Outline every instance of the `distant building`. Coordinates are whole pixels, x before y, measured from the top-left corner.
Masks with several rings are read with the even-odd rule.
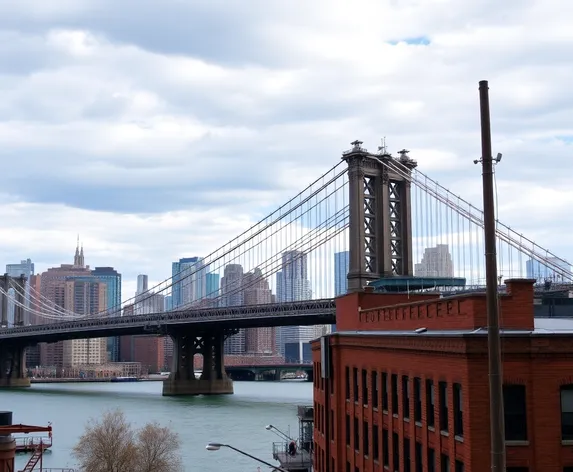
[[[308,265],[307,254],[301,251],[285,251],[282,255],[282,263],[281,270],[276,274],[277,290],[276,299],[278,303],[308,300],[312,298],[311,286],[308,277]],[[276,341],[277,349],[287,362],[296,362],[311,361],[310,341],[316,338],[317,331],[321,331],[322,327],[306,326],[283,326],[277,328]]]
[[[562,272],[557,272],[537,260],[530,259],[526,261],[526,268],[527,278],[534,279],[538,281],[552,281],[557,282],[562,281],[567,282],[571,282],[571,266],[559,259],[554,257],[552,257],[547,260],[554,265],[561,268],[569,277],[563,277]]]
[[[438,244],[438,246],[426,248],[421,261],[417,264],[415,264],[414,272],[416,277],[454,277],[454,270],[452,258],[447,244]]]
[[[243,276],[243,267],[239,264],[228,264],[224,269],[224,275],[221,280],[221,299],[220,306],[225,307],[240,306],[244,305]],[[238,333],[228,338],[225,342],[225,354],[243,354],[245,351],[245,329],[240,329]]]
[[[31,278],[34,274],[34,263],[29,259],[23,260],[19,263],[11,264],[6,264],[6,274],[11,277],[16,278],[21,276],[25,276],[27,280],[26,281],[24,297],[24,303],[27,309],[24,310],[23,321],[25,326],[31,323],[31,314],[29,310],[31,301],[30,282]],[[13,298],[15,294],[13,288],[8,291],[11,296],[8,309],[8,316],[9,327],[14,320],[14,307]]]
[[[134,309],[134,314],[140,315],[144,314],[161,313],[165,311],[165,296],[160,293],[153,293],[148,290],[148,276],[143,274],[137,276],[137,288],[135,296]]]
[[[107,285],[96,278],[89,277],[70,277],[66,279],[64,290],[64,308],[79,315],[88,315],[97,314],[105,310],[107,306]],[[107,347],[106,338],[93,338],[89,339],[75,339],[63,341],[62,364],[63,368],[87,365],[99,365],[107,362]]]
[[[141,274],[137,276],[137,282],[136,295],[147,291],[148,289],[148,276],[149,275]]]
[[[107,306],[102,307],[102,311],[107,311],[107,316],[119,316],[121,312],[121,305],[122,301],[121,297],[122,289],[122,276],[112,267],[96,267],[92,272],[92,276],[95,277],[107,286]],[[107,340],[107,349],[109,360],[116,362],[119,360],[119,337],[109,337]],[[83,256],[83,247],[82,249],[82,258]]]
[[[243,296],[245,305],[251,305],[268,304],[272,302],[272,294],[268,282],[259,268],[253,271],[243,275]],[[272,327],[260,327],[258,328],[250,328],[245,330],[245,352],[251,354],[274,354],[276,351],[276,328]]]
[[[334,269],[335,273],[334,280],[335,285],[334,290],[335,297],[346,294],[347,290],[347,277],[349,269],[349,251],[342,252],[334,253]]]
[[[172,262],[172,269],[173,285],[172,290],[173,304],[173,308],[177,308],[183,306],[199,302],[207,297],[207,275],[209,271],[209,266],[204,263],[202,257],[193,257],[189,258],[183,258],[176,262]]]
[[[121,362],[136,362],[141,363],[142,368],[150,373],[160,373],[164,367],[165,361],[165,353],[164,346],[166,338],[152,335],[134,335],[132,336],[122,336],[120,342],[120,356]]]

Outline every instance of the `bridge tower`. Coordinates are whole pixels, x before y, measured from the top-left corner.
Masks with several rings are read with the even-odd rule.
[[[349,192],[349,255],[348,292],[362,291],[367,284],[382,277],[405,276],[413,276],[410,180],[411,171],[417,166],[417,162],[409,158],[407,150],[399,151],[400,157],[396,158],[387,153],[385,147],[381,147],[378,154],[369,153],[362,145],[361,141],[357,140],[351,143],[353,147],[342,155],[348,166]]]
[[[227,333],[221,330],[215,331],[178,330],[169,333],[173,341],[173,363],[170,376],[163,383],[163,396],[188,395],[230,394],[234,392],[232,380],[226,374],[224,363],[224,341]],[[203,367],[200,379],[195,376],[194,359],[196,354],[201,354],[203,358]]]

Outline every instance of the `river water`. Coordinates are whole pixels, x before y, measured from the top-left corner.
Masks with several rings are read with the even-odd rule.
[[[209,442],[219,442],[229,444],[273,464],[271,443],[281,441],[278,437],[265,429],[265,425],[271,424],[294,437],[298,437],[297,405],[312,405],[312,382],[234,382],[235,394],[226,396],[166,397],[161,396],[162,382],[124,383],[33,384],[30,389],[14,390],[0,390],[0,410],[13,411],[13,422],[43,426],[52,421],[53,429],[53,449],[44,455],[44,467],[75,467],[75,461],[72,455],[72,449],[90,418],[98,418],[106,409],[119,408],[134,425],[140,426],[150,421],[157,421],[163,425],[172,427],[179,435],[185,471],[224,472],[256,472],[258,466],[263,471],[269,468],[231,450],[207,451],[204,446]],[[22,470],[30,455],[17,455],[17,470]]]

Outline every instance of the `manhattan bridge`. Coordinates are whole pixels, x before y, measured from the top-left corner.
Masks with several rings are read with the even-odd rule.
[[[62,308],[33,290],[25,290],[25,279],[9,279],[0,290],[2,317],[0,332],[0,385],[25,385],[25,348],[40,342],[140,334],[170,335],[174,343],[174,363],[170,379],[164,384],[164,394],[232,393],[232,384],[225,374],[222,343],[243,328],[272,326],[333,324],[335,320],[335,254],[347,253],[343,267],[348,280],[344,288],[350,292],[360,291],[369,285],[377,291],[433,291],[452,292],[482,290],[485,284],[485,267],[482,210],[450,191],[422,172],[406,150],[399,151],[395,158],[382,147],[371,153],[355,140],[337,164],[276,210],[207,256],[199,263],[154,286],[138,298],[139,302],[156,294],[170,295],[187,284],[202,295],[168,312],[125,316],[124,307],[135,302],[132,298],[104,312],[85,316]],[[542,267],[552,280],[539,280],[541,286],[550,282],[555,287],[568,287],[572,280],[569,263],[498,220],[496,230],[500,291],[504,291],[503,279],[524,277],[536,267]],[[246,306],[228,302],[246,288],[245,283],[224,290],[210,283],[196,290],[209,276],[224,277],[225,267],[237,264],[256,275],[246,283],[256,284],[265,278],[279,295],[280,302]],[[8,288],[15,291],[15,327],[7,326]],[[203,354],[203,372],[198,380],[195,376],[193,362],[195,354]],[[44,322],[30,326],[23,323],[25,310]],[[286,276],[299,266],[297,276]]]

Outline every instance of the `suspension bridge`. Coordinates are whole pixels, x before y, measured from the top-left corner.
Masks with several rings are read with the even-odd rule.
[[[68,310],[26,286],[24,279],[6,279],[0,293],[2,300],[2,321],[0,331],[0,385],[26,385],[24,348],[35,343],[134,334],[163,334],[171,336],[174,342],[174,363],[171,376],[164,384],[164,394],[232,393],[232,384],[225,374],[223,363],[223,343],[241,328],[273,326],[331,324],[335,317],[334,296],[346,291],[355,292],[371,286],[380,291],[446,291],[475,290],[484,285],[485,271],[482,211],[420,171],[415,161],[402,149],[395,158],[382,147],[371,153],[355,140],[335,166],[275,211],[196,263],[134,298],[101,312],[85,314]],[[533,274],[541,279],[548,277],[561,284],[572,283],[571,267],[568,262],[498,221],[496,230],[498,247],[498,272],[501,278],[520,278]],[[178,296],[174,309],[168,312],[124,316],[125,307],[143,302],[157,294]],[[266,283],[275,294],[276,302],[249,304],[248,290],[255,292]],[[9,290],[14,291],[15,323],[9,327],[6,318]],[[195,378],[193,359],[198,352],[205,358],[201,380]],[[24,327],[24,311],[44,322]],[[248,275],[239,282],[232,277],[238,267]]]

